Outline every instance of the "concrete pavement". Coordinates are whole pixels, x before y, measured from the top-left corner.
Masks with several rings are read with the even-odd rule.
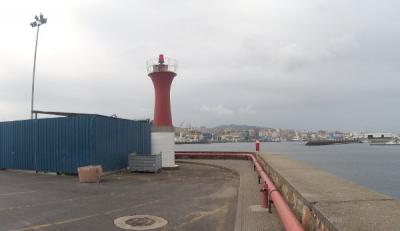
[[[296,214],[301,217],[306,226],[307,230],[339,230],[350,231],[354,230],[377,231],[375,230],[395,231],[400,230],[400,202],[390,197],[334,175],[298,161],[294,161],[283,155],[271,153],[262,154],[267,164],[267,170],[271,176],[275,183],[291,206],[295,209]]]
[[[95,230],[119,231],[124,230],[114,225],[114,220],[121,217],[135,215],[152,215],[160,217],[168,221],[167,225],[153,231],[170,230],[234,230],[237,202],[237,192],[239,185],[239,177],[231,171],[203,165],[181,164],[180,169],[172,171],[163,171],[159,174],[120,173],[107,176],[102,184],[79,184],[77,176],[61,176],[38,174],[14,171],[0,171],[0,230],[4,231],[13,230],[82,230],[86,231]],[[130,221],[141,225],[154,223],[148,219]]]
[[[261,208],[261,193],[259,192],[260,188],[257,179],[257,175],[253,170],[253,166],[250,161],[242,160],[221,160],[217,159],[207,160],[196,159],[194,160],[184,160],[187,162],[209,164],[230,169],[238,173],[240,177],[240,183],[238,197],[238,201],[235,224],[235,231],[279,231],[284,229],[274,208],[270,214],[266,209]]]

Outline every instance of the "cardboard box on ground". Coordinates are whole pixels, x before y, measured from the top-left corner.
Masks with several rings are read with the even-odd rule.
[[[101,165],[94,165],[92,166],[86,166],[80,167],[78,168],[79,182],[82,183],[100,183],[102,175],[103,175],[103,170]]]

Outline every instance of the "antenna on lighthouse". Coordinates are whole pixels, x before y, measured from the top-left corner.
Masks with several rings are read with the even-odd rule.
[[[164,63],[164,56],[165,55],[161,54],[159,56],[159,63],[162,64]]]

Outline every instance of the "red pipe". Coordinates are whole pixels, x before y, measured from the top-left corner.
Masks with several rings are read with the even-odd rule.
[[[232,151],[175,151],[176,154],[209,154],[213,155],[218,154],[229,154],[236,155],[249,154],[253,155],[254,153],[255,152],[250,152]]]
[[[240,158],[251,159],[253,163],[255,168],[260,176],[268,186],[268,191],[270,199],[272,200],[275,206],[281,221],[286,231],[304,231],[304,229],[290,208],[266,173],[262,167],[259,163],[253,152],[209,152],[181,151],[176,151],[175,154],[176,158],[219,158]]]

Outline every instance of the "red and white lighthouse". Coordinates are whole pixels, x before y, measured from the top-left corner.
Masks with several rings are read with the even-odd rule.
[[[175,161],[174,138],[174,129],[172,121],[170,98],[170,92],[172,81],[176,75],[177,63],[175,59],[166,58],[161,54],[158,58],[147,61],[147,67],[148,75],[152,80],[155,92],[155,99],[154,116],[152,134],[151,143],[152,141],[152,154],[162,154],[162,167],[176,167]]]

